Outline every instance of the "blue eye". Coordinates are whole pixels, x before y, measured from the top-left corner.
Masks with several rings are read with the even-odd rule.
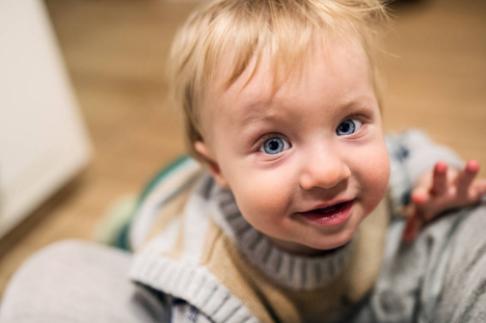
[[[340,123],[336,130],[336,134],[339,136],[344,136],[351,135],[358,131],[362,124],[359,120],[349,118],[351,119],[347,119]]]
[[[266,154],[271,155],[275,155],[280,153],[284,151],[285,150],[290,148],[290,145],[286,138],[282,136],[271,136],[264,141],[260,149],[260,151]]]

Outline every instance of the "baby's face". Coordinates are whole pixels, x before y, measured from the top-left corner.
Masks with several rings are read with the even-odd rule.
[[[322,46],[316,46],[301,74],[286,81],[273,93],[271,64],[264,58],[255,74],[247,84],[248,70],[226,90],[212,91],[205,102],[202,118],[205,141],[196,143],[195,148],[207,157],[214,175],[220,184],[228,186],[233,193],[243,216],[257,230],[274,240],[279,246],[292,252],[309,253],[339,247],[350,241],[359,224],[377,205],[384,196],[388,180],[389,168],[387,155],[384,143],[380,112],[371,77],[367,58],[360,45],[349,42],[332,42]]]

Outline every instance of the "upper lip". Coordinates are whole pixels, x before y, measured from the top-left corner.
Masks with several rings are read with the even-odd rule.
[[[345,199],[337,199],[333,201],[322,203],[316,204],[315,206],[308,208],[307,208],[302,211],[298,212],[299,213],[305,213],[312,212],[319,209],[323,209],[339,205],[340,204],[352,202],[356,199],[353,198],[349,198]]]

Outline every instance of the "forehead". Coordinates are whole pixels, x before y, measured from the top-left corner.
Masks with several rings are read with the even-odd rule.
[[[259,58],[254,58],[240,76],[231,84],[227,87],[224,81],[229,74],[228,61],[222,61],[215,81],[209,88],[205,99],[202,117],[203,123],[216,119],[224,119],[228,122],[247,123],[266,117],[270,117],[287,113],[292,113],[292,109],[277,109],[282,106],[297,107],[303,104],[345,104],[362,98],[374,96],[369,60],[359,41],[349,39],[345,40],[329,39],[325,41],[315,41],[297,63],[292,66],[280,66],[274,56],[265,51]],[[319,102],[323,100],[334,102]]]

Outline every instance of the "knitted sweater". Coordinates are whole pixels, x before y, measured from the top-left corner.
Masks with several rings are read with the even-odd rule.
[[[428,228],[413,246],[404,247],[399,243],[404,221],[397,220],[388,225],[389,213],[384,202],[363,222],[351,243],[335,251],[316,257],[306,257],[289,254],[275,247],[270,240],[252,228],[241,215],[230,192],[218,187],[196,162],[190,159],[183,159],[151,185],[150,193],[145,194],[131,229],[132,246],[137,250],[131,274],[132,279],[161,296],[169,311],[173,322],[398,322],[419,321],[430,316],[441,295],[444,272],[441,267],[451,258],[445,247],[450,240],[450,233],[461,217],[451,218]],[[392,160],[391,197],[392,210],[397,210],[402,202],[406,200],[410,184],[424,170],[440,159],[459,165],[457,158],[443,147],[433,146],[421,133],[411,132],[388,140]],[[424,283],[434,288],[422,289]],[[422,162],[412,167],[422,157]],[[422,150],[422,156],[415,153]]]

